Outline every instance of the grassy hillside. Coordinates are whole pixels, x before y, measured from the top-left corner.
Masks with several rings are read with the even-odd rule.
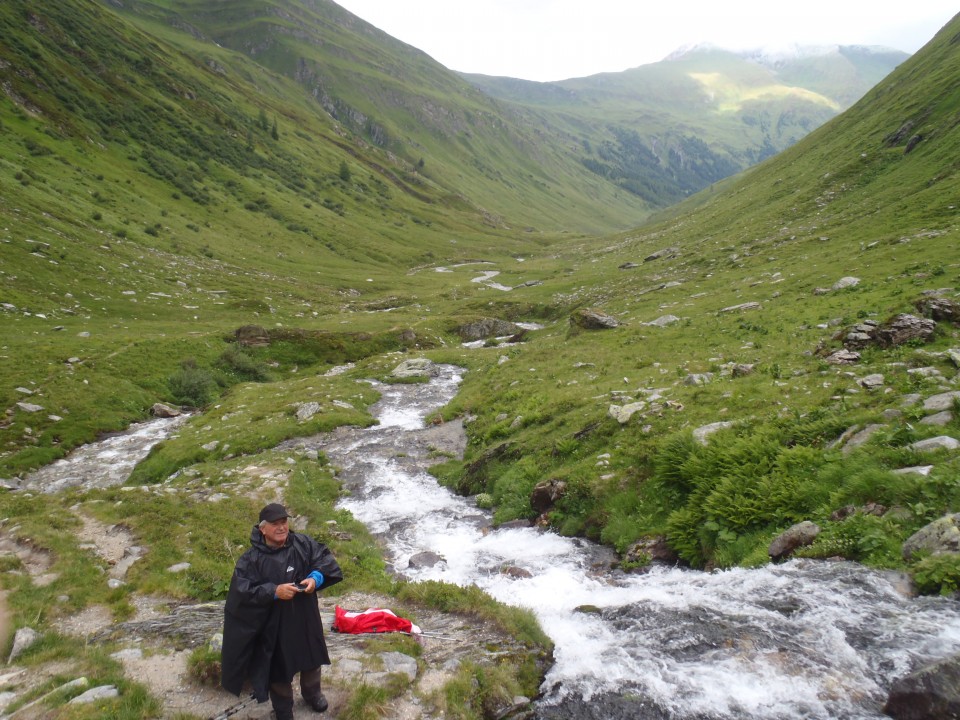
[[[550,83],[541,83],[468,74],[470,81],[495,97],[567,119],[573,132],[581,139],[580,160],[591,170],[658,206],[672,203],[787,148],[815,128],[851,105],[908,56],[902,53],[874,48],[845,47],[776,58],[700,46],[655,63],[620,72]]]
[[[825,355],[841,346],[837,333],[863,320],[885,321],[898,313],[918,313],[916,302],[936,289],[955,299],[960,285],[960,252],[957,239],[958,142],[958,20],[954,20],[926,47],[853,108],[780,155],[725,186],[671,210],[664,220],[635,232],[571,247],[543,285],[516,293],[503,312],[517,311],[521,296],[529,307],[600,307],[624,323],[615,330],[580,331],[561,313],[527,345],[478,351],[507,359],[472,373],[450,413],[475,414],[466,464],[443,469],[439,474],[465,491],[490,493],[502,520],[536,515],[528,500],[535,484],[547,479],[566,482],[567,493],[547,519],[562,532],[590,534],[623,550],[640,537],[663,534],[683,558],[697,566],[765,562],[768,542],[793,522],[815,520],[825,531],[812,552],[895,566],[900,563],[899,543],[922,524],[957,506],[955,457],[925,456],[906,447],[917,439],[960,432],[956,411],[946,427],[919,422],[929,415],[914,400],[956,388],[957,366],[943,351],[960,346],[956,324],[942,320],[932,341],[864,350],[861,362],[847,367],[828,364]],[[846,452],[832,445],[849,429],[882,426],[863,449]],[[830,519],[843,506],[865,507],[869,502],[900,509],[881,518],[857,513],[847,520]],[[732,422],[706,448],[691,439],[691,430],[715,422]],[[629,423],[621,424],[608,415],[610,405],[643,404]],[[893,475],[891,469],[934,463],[930,476]],[[868,390],[860,381],[876,372],[883,376],[879,390]],[[853,288],[830,290],[845,275],[860,279]],[[677,320],[662,327],[648,324],[670,314]]]
[[[328,0],[316,2],[280,2],[257,0],[230,3],[229,13],[216,3],[190,1],[140,2],[127,4],[121,16],[195,57],[203,57],[217,48],[230,48],[300,87],[296,93],[311,113],[333,126],[349,146],[375,148],[418,181],[435,187],[451,199],[470,203],[492,223],[549,230],[605,230],[633,226],[649,213],[649,204],[588,171],[568,150],[577,141],[548,117],[532,122],[528,113],[490,98],[418,50],[393,39]]]

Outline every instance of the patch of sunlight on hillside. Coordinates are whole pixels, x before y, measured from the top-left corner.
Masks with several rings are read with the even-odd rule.
[[[716,103],[718,112],[730,113],[740,111],[746,102],[767,98],[783,98],[791,96],[809,102],[826,106],[837,112],[841,110],[839,104],[823,95],[803,88],[774,84],[751,86],[743,86],[722,73],[690,73],[689,77],[701,84],[712,102]]]

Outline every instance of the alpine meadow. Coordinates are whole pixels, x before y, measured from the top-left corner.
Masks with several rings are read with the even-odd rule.
[[[427,384],[432,364],[461,367],[464,379],[452,400],[426,418],[431,427],[462,423],[467,443],[462,455],[433,447],[430,475],[492,515],[492,528],[521,525],[596,542],[616,553],[615,570],[636,575],[663,561],[696,571],[756,568],[788,558],[846,560],[907,575],[916,593],[954,597],[960,584],[960,462],[960,15],[914,55],[852,47],[776,66],[729,52],[703,48],[629,71],[549,84],[458,74],[326,0],[6,0],[0,7],[0,479],[0,569],[6,652],[22,627],[39,636],[14,662],[28,672],[0,683],[2,717],[89,718],[207,717],[170,704],[115,656],[123,637],[68,632],[69,620],[100,612],[110,627],[138,618],[147,597],[165,608],[220,606],[260,505],[280,498],[337,557],[345,577],[326,596],[375,598],[418,622],[444,614],[471,618],[498,640],[479,644],[496,662],[464,661],[431,691],[417,690],[424,717],[506,718],[514,697],[534,698],[551,659],[551,642],[530,611],[500,603],[475,587],[406,580],[393,571],[377,536],[338,504],[347,494],[325,453],[292,453],[294,441],[343,428],[376,425],[370,408],[390,384]],[[30,480],[77,449],[150,418],[158,404],[190,415],[117,485],[44,491]],[[410,690],[393,678],[384,685],[343,682],[332,693],[331,718],[393,718]],[[165,646],[189,659],[189,683],[217,685],[219,655],[179,634]],[[143,550],[118,584],[106,582],[117,565],[89,537],[110,531]],[[412,637],[369,639],[363,660],[397,651],[431,664]],[[99,703],[67,704],[82,688],[64,684],[80,677],[120,693]],[[413,376],[397,377],[393,369],[407,360],[428,360]]]

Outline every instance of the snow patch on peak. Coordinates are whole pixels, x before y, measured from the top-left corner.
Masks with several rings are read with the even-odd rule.
[[[665,57],[663,61],[671,61],[678,60],[690,54],[697,52],[719,50],[724,49],[715,44],[707,42],[684,44],[672,52]]]

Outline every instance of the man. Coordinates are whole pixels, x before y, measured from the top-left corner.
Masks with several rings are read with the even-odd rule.
[[[222,686],[239,696],[246,680],[250,680],[255,698],[261,703],[270,698],[278,720],[293,720],[293,676],[299,672],[301,693],[307,704],[317,712],[324,712],[329,704],[321,691],[321,666],[330,664],[322,628],[316,593],[342,580],[342,572],[331,552],[326,546],[303,534],[291,532],[288,525],[288,513],[283,505],[271,502],[260,511],[259,524],[252,528],[251,546],[236,563],[225,606],[222,658]]]

